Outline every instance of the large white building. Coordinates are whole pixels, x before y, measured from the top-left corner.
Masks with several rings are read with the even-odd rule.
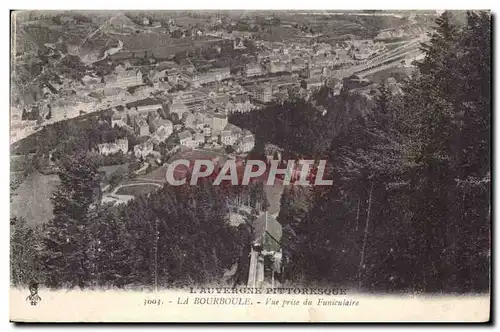
[[[107,76],[106,75],[105,80],[106,88],[126,88],[141,85],[143,84],[143,80],[142,73],[138,70],[122,70]]]
[[[120,151],[124,153],[124,154],[128,152],[128,139],[124,138],[126,139],[120,139],[116,141],[113,143],[107,143],[99,144],[98,147],[99,153],[102,155],[107,155],[114,154],[120,152]]]
[[[254,135],[250,132],[248,131],[244,131],[242,136],[241,137],[238,141],[236,148],[237,151],[241,153],[245,153],[249,152],[254,148],[255,144],[255,139]]]
[[[231,78],[230,70],[228,66],[224,68],[217,68],[210,71],[204,74],[199,75],[195,75],[192,80],[193,86],[197,86],[210,83],[213,82],[220,81]]]
[[[212,116],[212,126],[211,126],[213,131],[222,131],[226,126],[228,122],[228,118],[226,114],[218,113],[214,113]]]

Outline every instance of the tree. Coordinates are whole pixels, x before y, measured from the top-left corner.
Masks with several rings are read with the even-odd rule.
[[[463,29],[453,25],[448,12],[437,20],[438,26],[429,43],[423,46],[427,57],[417,63],[417,72],[403,85],[404,95],[400,98],[391,97],[384,85],[377,92],[372,110],[347,124],[333,140],[328,152],[327,177],[333,179],[334,187],[315,188],[312,206],[295,228],[287,226],[284,231],[284,238],[299,255],[292,262],[296,277],[304,276],[309,281],[326,281],[345,284],[368,290],[423,292],[456,292],[461,293],[483,291],[489,289],[490,179],[489,153],[490,145],[490,58],[490,19],[488,13],[468,13],[468,24]],[[290,209],[290,196],[283,197],[281,218],[287,219],[286,214]]]
[[[10,257],[11,285],[16,286],[27,286],[29,283],[38,281],[40,277],[40,273],[38,255],[37,251],[39,243],[38,230],[35,228],[28,226],[24,218],[11,217],[10,222],[10,242],[11,246]]]
[[[94,270],[95,238],[91,220],[96,216],[100,190],[99,183],[99,175],[96,163],[83,153],[66,159],[61,164],[59,175],[61,182],[51,199],[54,207],[54,218],[44,227],[43,242],[40,254],[47,278],[46,284],[51,287],[70,286],[88,287],[92,283]]]

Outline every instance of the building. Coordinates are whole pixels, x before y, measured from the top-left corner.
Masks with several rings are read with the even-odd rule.
[[[194,135],[193,140],[193,146],[198,147],[203,146],[201,145],[205,144],[205,136],[203,134],[199,133],[198,133]]]
[[[228,145],[232,146],[235,142],[236,141],[230,130],[223,130],[221,131],[220,140],[223,145]]]
[[[294,58],[292,61],[290,69],[292,70],[290,71],[300,71],[305,69],[306,68],[306,64],[304,60],[301,58]]]
[[[191,132],[189,130],[185,130],[179,133],[178,132],[178,136],[180,144],[189,148],[193,148],[194,147],[194,143],[193,141]]]
[[[246,48],[243,41],[243,38],[237,37],[233,40],[233,49],[244,49]]]
[[[321,87],[325,84],[324,83],[321,79],[315,78],[310,78],[312,79],[308,79],[305,81],[307,85],[307,89],[316,89]]]
[[[171,121],[164,119],[162,119],[158,117],[151,122],[150,123],[150,131],[156,135],[154,136],[162,135],[166,135],[167,139],[173,132],[173,125]],[[161,130],[160,134],[157,135],[158,132],[159,134],[160,128]],[[160,138],[158,139],[161,141],[164,139]]]
[[[214,82],[219,81],[225,80],[231,78],[230,70],[228,66],[223,68],[219,68],[213,69],[208,72],[204,74],[198,75],[194,75],[192,82],[194,86],[197,86]]]
[[[150,132],[155,132],[159,126],[160,114],[159,116],[158,112],[149,112],[147,115],[147,121],[150,127]]]
[[[180,119],[183,117],[184,113],[188,112],[188,109],[184,103],[178,98],[177,98],[172,101],[172,102],[168,107],[169,111],[171,114],[176,113]]]
[[[139,116],[137,116],[134,122],[134,130],[137,136],[148,136],[150,133],[149,125],[145,119]]]
[[[256,107],[251,102],[247,100],[247,101],[240,103],[236,103],[228,105],[228,112],[231,113],[245,113],[253,110]]]
[[[145,98],[147,99],[140,100],[130,103],[126,104],[127,109],[134,109],[138,111],[140,113],[144,113],[155,112],[159,110],[163,109],[163,107],[161,103],[161,101],[155,99],[149,98]]]
[[[288,70],[288,67],[286,63],[282,62],[271,62],[267,64],[266,68],[268,73],[274,74],[275,73],[284,72]]]
[[[255,136],[250,132],[246,130],[245,130],[242,135],[239,139],[237,143],[236,150],[240,153],[247,153],[251,151],[255,146]]]
[[[228,118],[226,114],[218,113],[220,112],[215,112],[212,117],[212,125],[211,127],[213,131],[221,131],[225,128],[228,123]]]
[[[117,127],[122,127],[127,125],[127,115],[125,114],[114,113],[111,119],[111,123],[112,127],[119,126]]]
[[[139,144],[134,146],[134,154],[136,158],[145,158],[149,155],[153,153],[153,147],[154,149],[153,142],[148,140],[149,141],[143,142],[145,143]]]
[[[142,85],[143,83],[143,79],[141,71],[137,70],[120,70],[113,74],[107,75],[104,80],[105,80],[105,88],[127,88],[135,86]]]
[[[159,119],[158,124],[159,127],[165,127],[171,134],[173,131],[173,124],[170,120],[166,119]]]
[[[260,102],[263,103],[267,103],[271,101],[272,101],[272,87],[268,84],[264,84],[266,85],[259,86],[256,90],[255,95],[255,99]]]
[[[221,134],[221,131],[212,131],[210,140],[215,143],[219,143],[219,139]]]
[[[164,142],[173,132],[173,127],[171,124],[170,126],[166,125],[161,125],[156,131],[154,134],[154,138],[158,140],[160,142]]]
[[[202,128],[203,134],[204,136],[209,137],[212,135],[212,128],[210,126],[206,125]]]
[[[311,79],[316,78],[320,78],[323,74],[323,67],[320,66],[314,67],[310,65],[309,65],[306,71],[306,74],[307,78]]]
[[[98,146],[99,154],[104,155],[109,155],[117,153],[121,151],[122,153],[126,154],[128,151],[128,139],[124,138],[126,139],[119,139],[112,143],[108,143],[98,144]]]
[[[178,94],[178,99],[184,103],[189,110],[194,111],[198,110],[203,109],[206,103],[209,99],[208,92],[204,88],[201,88],[188,91],[183,91]]]
[[[94,90],[99,88],[103,88],[105,86],[101,84],[101,78],[85,75],[85,76],[81,78],[81,80],[85,87],[88,89]]]
[[[194,124],[196,119],[195,115],[189,112],[188,112],[183,115],[182,122],[186,128],[195,128],[195,126]]]
[[[245,73],[246,77],[250,77],[263,75],[262,74],[262,68],[260,64],[247,64],[246,66]]]

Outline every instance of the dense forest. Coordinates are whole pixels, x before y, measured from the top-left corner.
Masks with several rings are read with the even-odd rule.
[[[342,90],[340,95],[334,95],[327,87],[323,87],[313,95],[315,104],[300,99],[294,98],[282,104],[274,104],[262,109],[258,109],[247,113],[233,113],[229,118],[229,122],[251,131],[256,137],[256,152],[263,152],[265,143],[272,143],[284,149],[284,159],[297,157],[306,158],[319,158],[327,153],[332,139],[345,129],[348,123],[353,119],[364,114],[366,109],[370,107],[371,100],[360,94],[350,92],[346,90]],[[319,110],[318,106],[324,106],[328,111],[325,115]]]
[[[291,190],[283,195],[279,221],[285,224],[283,249],[290,262],[288,277],[295,282],[321,282],[346,285],[364,291],[449,292],[457,293],[489,291],[491,206],[490,201],[490,86],[490,18],[488,14],[469,13],[467,26],[460,28],[451,24],[449,14],[445,13],[437,21],[437,27],[430,41],[422,46],[426,53],[426,58],[417,63],[417,71],[404,85],[404,94],[401,98],[392,97],[384,87],[380,89],[372,112],[349,123],[348,127],[333,139],[329,148],[329,178],[334,179],[334,186],[318,188],[311,194]]]
[[[248,113],[231,115],[230,122],[256,133],[256,151],[263,151],[264,143],[272,143],[284,149],[284,159],[295,156],[328,159],[326,177],[334,180],[334,186],[313,188],[287,187],[281,198],[281,208],[277,219],[283,226],[282,246],[287,280],[293,284],[335,284],[369,292],[460,293],[488,291],[490,270],[491,188],[490,159],[491,131],[491,25],[489,13],[468,13],[466,26],[455,26],[446,12],[436,20],[436,28],[429,42],[421,45],[427,56],[416,64],[416,72],[403,83],[403,95],[394,96],[382,85],[372,100],[344,91],[335,96],[325,86],[313,97],[317,105],[297,99]],[[34,279],[48,287],[151,286],[156,282],[163,287],[220,282],[224,271],[237,261],[243,266],[252,234],[248,225],[230,226],[227,219],[228,201],[236,205],[247,199],[254,208],[266,209],[261,185],[246,190],[240,186],[228,194],[227,188],[212,186],[208,180],[190,188],[165,186],[157,192],[142,196],[122,206],[100,206],[98,163],[86,153],[80,153],[96,142],[85,141],[83,149],[76,135],[67,147],[60,147],[60,185],[52,198],[54,218],[47,224],[31,229],[23,219],[11,218],[11,278],[13,285],[25,285]],[[58,137],[68,137],[62,130],[36,153],[47,154],[53,145],[59,146]],[[98,127],[86,138],[101,137]],[[326,115],[318,110],[318,104],[327,109]]]
[[[133,287],[180,287],[192,284],[220,284],[224,272],[240,261],[249,248],[252,231],[249,226],[256,215],[249,213],[247,222],[235,227],[228,223],[228,211],[243,202],[258,209],[266,208],[265,197],[260,186],[239,187],[229,194],[226,188],[213,186],[209,180],[194,186],[173,187],[167,185],[156,192],[141,196],[123,206],[100,205],[100,191],[98,166],[91,154],[79,153],[61,161],[59,175],[61,182],[51,199],[54,207],[54,219],[34,229],[27,226],[24,219],[11,218],[11,273],[13,285],[26,285],[33,279],[48,287]],[[240,264],[239,269],[244,268],[245,264]]]

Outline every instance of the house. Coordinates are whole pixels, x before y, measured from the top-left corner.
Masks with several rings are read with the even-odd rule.
[[[119,126],[117,127],[121,127],[127,125],[127,116],[126,114],[114,113],[111,119],[111,123],[112,127]]]
[[[255,136],[250,132],[246,130],[245,130],[242,135],[239,139],[237,143],[236,150],[240,153],[247,153],[251,151],[255,146]]]
[[[268,144],[270,143],[266,144],[264,148],[264,152],[266,156],[267,162],[269,162],[272,160],[277,160],[281,162],[283,149],[273,144]]]
[[[193,148],[194,144],[191,133],[189,130],[185,130],[179,133],[178,132],[178,136],[180,144],[189,148]]]
[[[98,146],[99,154],[107,156],[108,155],[114,154],[120,152],[124,153],[124,154],[128,152],[128,139],[126,138],[124,139],[119,139],[112,143],[108,143],[98,144]]]
[[[230,130],[222,130],[221,132],[220,139],[222,144],[232,146],[235,142],[236,141]]]

